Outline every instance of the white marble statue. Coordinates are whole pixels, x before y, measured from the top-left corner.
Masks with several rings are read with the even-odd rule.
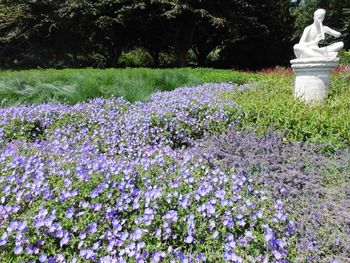
[[[317,9],[314,14],[314,24],[310,25],[305,28],[299,43],[294,46],[294,53],[298,59],[311,58],[333,58],[337,57],[338,51],[343,48],[344,45],[343,42],[339,42],[323,47],[319,47],[318,44],[320,41],[325,39],[325,33],[335,37],[340,37],[341,33],[334,30],[322,24],[325,16],[326,11],[323,9]]]

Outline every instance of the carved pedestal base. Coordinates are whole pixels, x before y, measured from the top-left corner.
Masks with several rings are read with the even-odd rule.
[[[328,88],[330,79],[330,75],[331,71],[335,69],[339,63],[339,58],[308,58],[306,59],[297,59],[291,60],[292,67],[296,75],[294,94],[294,97],[299,99],[305,102],[322,102],[327,98],[328,94]]]

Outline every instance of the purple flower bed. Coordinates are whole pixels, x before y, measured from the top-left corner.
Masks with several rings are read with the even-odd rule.
[[[285,142],[281,133],[271,133],[261,138],[251,131],[238,132],[231,128],[229,132],[207,138],[198,143],[191,151],[196,158],[204,158],[209,164],[223,168],[234,167],[239,174],[250,174],[253,178],[252,183],[253,187],[264,185],[266,189],[270,189],[274,199],[282,199],[285,205],[285,210],[297,220],[296,247],[298,256],[297,261],[304,262],[346,262],[350,257],[350,152],[346,150],[340,150],[331,156],[322,153],[323,146],[309,143]],[[331,261],[337,257],[338,261]]]
[[[192,88],[182,88],[175,91],[155,94],[150,102],[131,104],[121,99],[97,99],[73,106],[61,105],[48,105],[5,108],[0,111],[0,258],[6,261],[27,262],[171,262],[286,262],[294,257],[291,242],[295,225],[288,217],[282,202],[271,194],[264,185],[255,183],[255,178],[230,167],[223,167],[195,156],[191,150],[197,141],[207,134],[224,132],[239,120],[239,107],[233,102],[220,100],[219,93],[234,88],[228,84],[208,84]]]

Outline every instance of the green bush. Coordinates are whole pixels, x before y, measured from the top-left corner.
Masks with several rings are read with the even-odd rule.
[[[176,56],[174,52],[162,52],[159,54],[159,58],[160,66],[165,67],[171,67],[175,65],[176,63]]]
[[[327,150],[332,150],[337,147],[350,146],[350,138],[349,134],[350,128],[350,103],[349,99],[350,93],[349,82],[345,79],[343,75],[333,75],[330,87],[330,92],[329,97],[325,103],[313,104],[306,104],[296,100],[293,96],[293,86],[294,77],[290,76],[284,76],[277,74],[264,74],[259,76],[259,83],[252,86],[252,88],[242,92],[238,91],[226,94],[227,98],[234,99],[242,107],[243,115],[239,126],[241,129],[249,127],[253,127],[259,134],[264,134],[273,129],[285,132],[285,141],[289,140],[318,142],[328,144],[324,149]]]
[[[340,52],[340,64],[350,65],[350,50],[346,51],[344,50]]]
[[[132,50],[128,51],[122,53],[118,60],[118,64],[123,67],[143,67],[152,66],[153,62],[153,60],[150,54],[144,49],[140,48],[137,48]]]

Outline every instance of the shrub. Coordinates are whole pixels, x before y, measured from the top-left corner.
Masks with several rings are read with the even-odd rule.
[[[343,75],[333,75],[332,78],[329,97],[325,103],[321,104],[306,104],[296,100],[293,96],[293,78],[284,76],[280,74],[260,74],[258,84],[253,84],[251,89],[242,92],[239,90],[225,94],[227,98],[235,99],[242,108],[243,115],[240,124],[240,128],[253,127],[259,135],[268,132],[271,128],[281,131],[285,131],[285,140],[321,142],[325,145],[325,150],[333,151],[331,150],[338,147],[348,147],[350,144],[350,139],[349,135],[350,123],[349,114],[350,106],[348,98],[350,94],[349,84]]]
[[[153,63],[151,55],[144,49],[140,48],[135,48],[135,49],[128,51],[122,53],[118,60],[118,64],[123,67],[144,67],[151,66]]]
[[[350,65],[350,50],[347,51],[343,50],[340,53],[340,64],[349,65]]]

